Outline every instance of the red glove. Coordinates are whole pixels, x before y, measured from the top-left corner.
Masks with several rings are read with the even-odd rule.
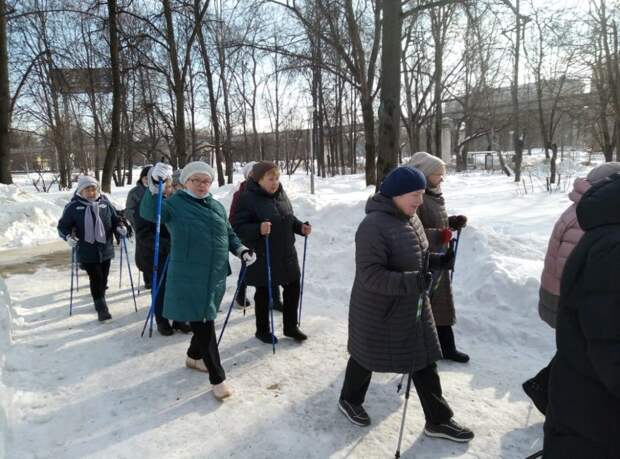
[[[450,241],[452,238],[452,231],[448,228],[444,228],[446,229],[441,230],[441,241],[442,245],[448,245]]]

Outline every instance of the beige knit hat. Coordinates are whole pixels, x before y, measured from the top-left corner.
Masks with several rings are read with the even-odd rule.
[[[620,162],[606,162],[596,167],[589,172],[586,178],[591,184],[593,184],[610,176],[616,173],[620,172]]]
[[[416,152],[411,158],[407,164],[414,167],[419,170],[427,177],[434,174],[445,174],[446,170],[445,166],[445,162],[439,158],[430,154],[426,152]]]

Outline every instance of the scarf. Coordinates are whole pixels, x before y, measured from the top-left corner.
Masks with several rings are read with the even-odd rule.
[[[104,226],[99,214],[100,210],[99,206],[100,200],[96,200],[94,201],[87,201],[86,205],[84,221],[84,240],[88,243],[92,244],[98,242],[104,244],[107,240]]]

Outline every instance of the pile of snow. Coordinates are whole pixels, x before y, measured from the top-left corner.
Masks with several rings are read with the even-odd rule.
[[[7,447],[7,433],[8,429],[7,412],[11,404],[11,390],[4,385],[4,372],[6,356],[11,344],[11,314],[9,293],[4,281],[0,276],[0,457],[6,457]]]
[[[69,193],[57,194],[32,193],[23,190],[15,185],[0,185],[0,227],[0,250],[14,247],[34,245],[43,242],[47,242],[57,238],[56,224],[68,199]]]

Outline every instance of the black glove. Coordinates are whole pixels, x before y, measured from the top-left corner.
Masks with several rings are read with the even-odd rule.
[[[451,270],[454,268],[455,260],[455,255],[454,250],[451,245],[448,250],[443,254],[431,254],[429,261],[429,269],[432,271],[436,271]]]
[[[457,215],[455,216],[449,216],[448,219],[448,223],[449,227],[456,231],[460,230],[466,226],[467,224],[467,217],[463,215]]]
[[[125,215],[119,212],[117,215],[120,224],[122,224],[125,228],[127,232],[126,238],[131,239],[134,233],[133,228],[129,221]]]
[[[431,286],[432,280],[432,273],[428,272],[421,271],[417,273],[416,278],[417,282],[418,290],[421,293],[428,291],[429,287]]]

